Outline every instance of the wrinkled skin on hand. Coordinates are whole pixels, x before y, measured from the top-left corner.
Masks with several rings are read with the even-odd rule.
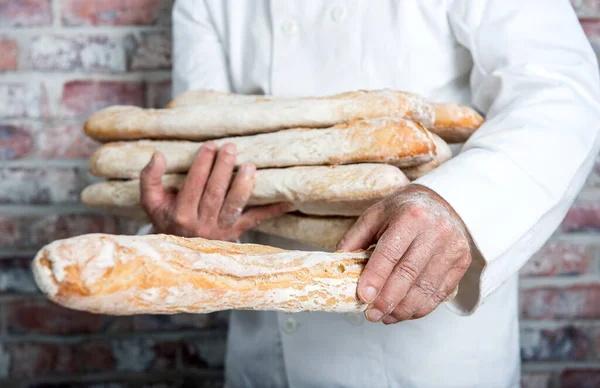
[[[235,144],[224,144],[219,151],[215,142],[207,142],[200,148],[179,193],[166,192],[161,183],[161,179],[166,169],[165,157],[159,152],[155,153],[140,175],[141,185],[141,204],[153,225],[154,232],[187,237],[199,237],[216,240],[235,241],[245,232],[255,227],[263,220],[283,214],[292,208],[289,204],[283,203],[256,207],[245,210],[252,193],[256,168],[252,163],[242,164],[232,181],[236,155]]]
[[[471,263],[471,240],[464,224],[460,218],[445,200],[428,188],[413,184],[387,197],[367,210],[337,244],[339,250],[349,251],[366,248],[374,243],[378,243],[359,280],[357,293],[360,299],[369,305],[365,313],[368,320],[375,322],[381,321],[385,324],[393,324],[405,320],[421,318],[430,313],[452,295]]]

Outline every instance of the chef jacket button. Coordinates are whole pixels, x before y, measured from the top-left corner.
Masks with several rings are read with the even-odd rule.
[[[281,27],[282,31],[285,35],[292,36],[297,34],[298,30],[298,25],[295,21],[291,20],[287,20],[282,23]]]
[[[283,329],[286,333],[291,334],[295,333],[297,330],[297,321],[292,317],[287,317],[284,322],[283,325]]]
[[[362,323],[363,321],[363,315],[360,313],[347,313],[346,316],[346,320],[350,323],[354,325],[357,325]]]
[[[333,21],[338,23],[343,21],[345,19],[346,15],[347,12],[345,7],[340,5],[334,7],[331,12],[331,17]]]

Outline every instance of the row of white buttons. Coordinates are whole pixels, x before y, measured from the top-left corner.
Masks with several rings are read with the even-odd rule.
[[[287,334],[291,334],[295,333],[298,329],[298,324],[296,320],[292,317],[286,317],[283,323],[283,331],[287,333]],[[344,316],[348,322],[354,325],[362,324],[363,320],[363,314],[357,313],[348,313]]]
[[[284,35],[291,36],[296,35],[298,31],[298,23],[293,20],[287,20],[281,23],[281,29]],[[342,6],[337,6],[332,9],[331,13],[331,17],[333,21],[337,23],[341,22],[345,19],[347,12],[346,8]]]

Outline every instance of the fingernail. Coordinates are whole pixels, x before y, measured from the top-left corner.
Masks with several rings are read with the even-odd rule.
[[[366,317],[369,321],[376,322],[380,320],[383,317],[384,313],[374,308],[373,308],[366,310]]]
[[[367,286],[363,288],[362,287],[360,294],[362,300],[367,303],[372,303],[375,299],[377,293],[376,292],[375,288],[371,286]]]
[[[211,141],[204,143],[204,147],[212,151],[216,151],[218,147],[217,147],[216,143],[215,143]]]
[[[399,321],[393,317],[388,315],[381,321],[385,324],[388,325],[398,323]]]
[[[223,151],[229,154],[235,154],[236,152],[236,148],[234,144],[229,143],[224,146],[223,147]]]

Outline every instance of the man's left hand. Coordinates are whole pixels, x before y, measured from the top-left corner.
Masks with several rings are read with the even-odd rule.
[[[464,223],[447,202],[430,189],[417,185],[410,185],[369,208],[343,237],[338,245],[338,250],[351,251],[367,247],[371,244],[378,242],[359,280],[358,287],[358,297],[369,305],[365,313],[367,318],[374,322],[381,321],[385,324],[393,324],[404,320],[420,318],[430,313],[453,293],[471,263],[470,239]]]

